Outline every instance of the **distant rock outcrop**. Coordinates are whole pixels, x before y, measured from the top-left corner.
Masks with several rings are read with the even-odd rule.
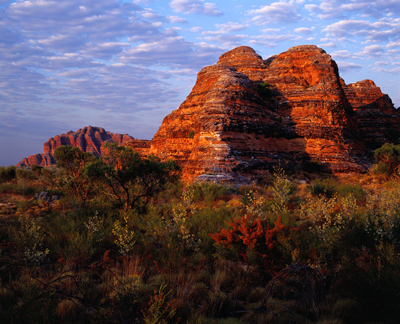
[[[16,165],[19,167],[29,167],[35,164],[41,166],[49,166],[56,163],[53,154],[56,148],[65,145],[75,146],[86,152],[91,152],[97,156],[101,156],[103,153],[103,145],[107,142],[115,142],[121,145],[129,141],[135,142],[134,138],[126,134],[118,134],[107,132],[103,128],[88,126],[75,132],[70,131],[65,134],[58,135],[49,139],[48,141],[44,143],[44,153],[32,155],[27,158],[25,158]]]
[[[142,152],[153,153],[164,159],[172,158],[182,166],[184,178],[190,180],[199,179],[216,180],[249,179],[259,176],[278,163],[291,168],[313,160],[321,162],[326,171],[337,172],[364,172],[371,164],[371,149],[399,137],[400,115],[387,95],[382,94],[372,81],[366,80],[353,84],[346,85],[340,77],[336,63],[324,50],[312,45],[294,47],[283,53],[264,60],[249,47],[242,46],[223,54],[216,65],[203,68],[198,74],[197,81],[192,91],[179,108],[167,116],[151,142],[150,148]],[[269,87],[266,96],[260,91],[260,87]]]

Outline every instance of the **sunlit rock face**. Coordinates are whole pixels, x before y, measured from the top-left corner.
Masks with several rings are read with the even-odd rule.
[[[105,131],[104,128],[88,126],[75,132],[70,131],[65,134],[58,135],[49,139],[44,145],[43,153],[32,155],[27,158],[25,158],[16,165],[19,167],[29,167],[33,165],[45,166],[49,166],[56,163],[53,154],[56,148],[65,145],[75,146],[79,148],[84,152],[90,152],[97,156],[101,156],[103,153],[103,145],[107,142],[115,142],[121,145],[128,141],[134,141],[135,139],[126,134],[116,134]]]
[[[288,168],[295,168],[308,161],[314,160],[322,162],[324,170],[337,173],[366,171],[371,164],[371,147],[390,141],[399,129],[399,115],[388,96],[381,93],[372,81],[367,80],[354,84],[346,85],[340,77],[336,63],[324,50],[312,45],[294,47],[283,53],[264,60],[249,47],[241,46],[222,55],[217,64],[202,69],[198,74],[197,81],[192,91],[179,108],[167,116],[151,142],[149,149],[141,150],[144,154],[154,153],[164,159],[172,158],[182,166],[184,179],[191,180],[200,179],[220,181],[231,181],[236,179],[251,181],[276,165],[280,164]],[[268,96],[262,95],[256,85],[267,81],[271,90]]]

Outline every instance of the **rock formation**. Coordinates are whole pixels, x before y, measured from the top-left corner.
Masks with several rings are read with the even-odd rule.
[[[203,68],[198,74],[197,81],[192,91],[179,108],[167,116],[151,142],[150,148],[140,151],[158,155],[163,159],[173,158],[182,166],[184,178],[188,180],[200,179],[215,180],[249,179],[261,175],[266,170],[278,164],[291,168],[313,160],[320,161],[327,172],[364,172],[371,164],[371,149],[398,136],[400,116],[388,96],[384,94],[369,80],[347,85],[340,77],[336,63],[324,50],[312,45],[294,47],[279,55],[264,60],[249,47],[242,46],[223,54],[216,65]],[[262,92],[260,87],[269,88]]]
[[[347,85],[340,77],[336,63],[324,50],[312,45],[292,47],[285,52],[265,60],[250,47],[241,46],[222,55],[217,64],[203,68],[199,73],[195,86],[180,107],[165,117],[161,126],[151,141],[133,139],[129,136],[106,132],[101,128],[90,127],[51,138],[44,146],[44,153],[31,156],[20,162],[18,166],[49,165],[55,162],[52,154],[59,145],[72,145],[101,156],[104,142],[112,141],[129,146],[144,156],[154,153],[164,160],[172,158],[182,167],[184,180],[200,180],[247,182],[263,175],[266,171],[279,164],[286,168],[295,169],[314,161],[321,163],[324,170],[336,173],[366,171],[372,163],[373,150],[386,142],[398,142],[400,134],[400,114],[394,107],[389,97],[381,92],[370,79]]]
[[[117,134],[106,132],[103,128],[88,126],[75,132],[70,131],[65,134],[58,135],[49,139],[48,141],[44,143],[44,153],[32,155],[27,158],[25,158],[16,165],[19,167],[29,167],[35,164],[41,166],[47,166],[55,164],[56,162],[53,156],[55,149],[63,145],[67,145],[79,147],[83,152],[91,152],[97,156],[101,156],[103,153],[103,145],[107,142],[115,142],[121,145],[128,141],[132,141],[135,142],[135,139],[126,134]]]
[[[358,129],[361,137],[365,142],[366,146],[371,149],[378,148],[387,142],[398,142],[400,135],[399,129],[400,121],[400,116],[398,111],[394,109],[392,102],[388,95],[382,93],[379,87],[378,88],[372,80],[363,80],[353,84],[343,85],[346,96],[356,115]]]

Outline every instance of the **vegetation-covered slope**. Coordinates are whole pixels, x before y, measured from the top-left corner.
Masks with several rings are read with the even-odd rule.
[[[60,169],[34,167],[31,171],[9,167],[0,169],[0,222],[0,316],[2,323],[395,323],[400,319],[399,305],[400,299],[400,235],[400,183],[393,174],[380,175],[382,166],[367,174],[335,179],[301,171],[289,175],[279,168],[255,185],[237,187],[203,183],[185,185],[177,181],[177,169],[154,158],[146,161],[128,149],[110,146],[106,158],[94,158],[70,148],[57,154]],[[154,191],[126,205],[128,195],[137,197],[150,183]],[[142,173],[129,173],[132,158]],[[82,182],[86,195],[77,195],[77,180]]]

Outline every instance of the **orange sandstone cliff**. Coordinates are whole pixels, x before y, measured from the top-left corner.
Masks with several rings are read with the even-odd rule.
[[[283,53],[264,60],[249,47],[242,46],[223,54],[215,65],[203,68],[198,74],[197,81],[192,91],[179,108],[168,115],[152,140],[149,148],[138,150],[143,154],[155,154],[164,159],[172,158],[182,166],[184,179],[189,180],[235,181],[250,180],[279,164],[292,169],[313,160],[322,162],[324,170],[337,173],[366,171],[371,164],[371,150],[399,136],[400,115],[394,107],[389,97],[381,92],[372,81],[366,80],[353,84],[346,85],[340,77],[336,63],[324,50],[312,45],[294,47]],[[256,88],[266,81],[271,89],[269,95],[263,95]]]

